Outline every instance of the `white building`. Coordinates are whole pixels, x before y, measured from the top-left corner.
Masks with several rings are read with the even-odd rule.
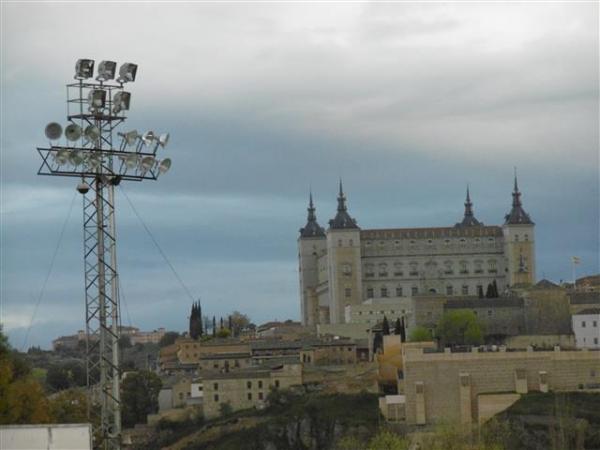
[[[28,425],[8,425],[0,426],[0,449],[7,450],[92,450],[92,428],[91,424],[84,424],[50,424]]]
[[[462,295],[477,295],[480,290],[487,291],[488,285],[495,283],[499,292],[510,286],[535,283],[535,225],[522,207],[521,196],[515,176],[511,208],[502,225],[487,226],[476,219],[468,189],[463,219],[453,226],[415,228],[360,229],[355,219],[349,215],[341,182],[339,191],[337,212],[326,230],[317,223],[312,195],[310,197],[307,223],[300,231],[298,242],[299,272],[302,325],[347,323],[347,306],[361,305],[365,300],[376,298],[405,297],[427,294]]]
[[[572,320],[573,330],[575,335],[577,348],[585,348],[600,349],[600,308],[588,308],[590,309],[585,309],[572,316]]]

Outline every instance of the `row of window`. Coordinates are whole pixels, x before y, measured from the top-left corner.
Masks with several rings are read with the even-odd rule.
[[[396,297],[404,297],[404,291],[403,287],[399,286],[400,287],[396,287],[395,292]],[[388,297],[388,288],[384,286],[385,287],[381,287],[379,291],[380,297]],[[367,298],[374,298],[375,296],[374,288],[368,287],[366,291]],[[413,296],[418,295],[419,291],[418,287],[414,286],[411,289],[411,295]]]
[[[220,383],[217,382],[213,383],[213,388],[214,392],[219,390],[219,384]],[[263,381],[261,380],[260,379],[257,383],[258,388],[261,389],[263,388]],[[248,389],[252,389],[252,381],[247,381],[246,385]],[[274,381],[274,386],[279,389],[280,384],[278,379]]]
[[[379,263],[375,272],[375,264],[365,264],[364,272],[366,278],[374,277],[376,273],[380,277],[387,277],[390,273],[388,263]],[[464,260],[458,261],[458,271],[462,274],[469,273],[469,270],[473,264],[473,272],[480,274],[484,273],[484,261],[478,259],[472,263]],[[393,276],[404,276],[405,271],[403,262],[393,262]],[[408,274],[411,276],[418,276],[420,266],[418,262],[413,261],[407,264],[408,268]],[[454,262],[448,260],[443,263],[444,274],[450,275],[454,273]],[[497,273],[497,261],[492,259],[487,261],[487,269],[488,273]],[[436,270],[439,264],[435,261],[429,261],[424,264],[425,270]],[[351,273],[351,269],[347,269],[347,273]]]
[[[592,320],[592,327],[598,327],[598,322],[594,320],[593,322]],[[581,326],[582,328],[586,328],[586,321],[581,321]]]
[[[472,292],[469,285],[463,285],[460,287],[460,291],[455,289],[453,285],[447,285],[445,291],[446,295],[456,295],[460,292],[461,295],[473,295],[477,294],[481,291],[485,293],[483,289],[483,285],[477,285],[474,292]],[[389,292],[387,287],[384,286],[379,288],[379,296],[383,298],[390,297]],[[405,292],[402,286],[395,287],[395,297],[401,297],[405,296]],[[369,286],[366,290],[366,298],[375,298],[375,289]],[[410,295],[414,296],[419,294],[419,288],[415,286],[410,288]],[[349,289],[346,289],[347,296],[348,298],[352,292],[348,293]],[[436,293],[436,289],[432,289],[429,293]]]
[[[496,241],[494,237],[482,238],[474,238],[470,241],[466,238],[444,239],[443,244],[447,246],[458,243],[459,245],[464,246],[468,243],[472,243],[476,245],[486,244],[489,245],[494,245]],[[436,243],[440,243],[440,241],[434,241],[432,238],[425,241],[420,240],[418,241],[413,239],[408,242],[410,247],[414,247],[420,244],[427,244],[427,246],[433,247]],[[345,246],[354,247],[354,240],[350,239],[346,241],[342,239],[338,239],[337,243],[338,247],[343,247]],[[389,245],[391,241],[382,240],[377,242],[379,247],[385,247],[387,243]],[[396,249],[402,247],[403,242],[399,240],[395,240],[393,245]],[[364,242],[366,247],[370,247],[374,245],[373,241],[368,240]],[[529,241],[529,237],[528,234],[523,234],[523,241]],[[516,233],[514,240],[519,243],[520,240],[520,236]]]
[[[399,311],[393,310],[386,311],[384,310],[374,311],[370,310],[369,312],[365,311],[364,313],[370,315],[376,314],[383,315],[394,315],[397,313],[401,313],[402,315],[406,314],[406,311],[407,310],[403,309]],[[363,315],[363,312],[364,311],[358,311],[358,315]]]
[[[428,239],[426,241],[422,240],[417,240],[413,239],[408,242],[409,246],[415,246],[419,244],[425,244],[425,243],[429,246],[433,246],[441,241],[438,240]],[[457,243],[463,245],[467,244],[469,241],[468,239],[463,237],[464,238],[457,238],[451,239],[447,238],[442,242],[447,246]],[[483,238],[473,238],[471,242],[477,245],[483,243],[492,244],[496,241],[494,237]],[[387,243],[388,245],[391,244],[391,241],[381,240],[377,241],[378,247],[385,247]],[[407,242],[406,241],[394,240],[393,243],[394,247],[398,248]],[[373,241],[368,240],[364,242],[366,247],[370,247],[374,245]]]
[[[593,339],[593,343],[594,345],[598,345],[599,343],[599,338],[595,337]],[[584,344],[588,343],[586,341],[586,337],[581,338],[583,339],[583,344]]]
[[[264,398],[264,393],[262,392],[258,392],[258,400],[263,400]],[[219,402],[220,396],[219,398],[219,394],[214,394],[213,398],[214,400],[214,402]],[[247,398],[248,400],[252,400],[253,398],[253,396],[251,392],[247,393]]]

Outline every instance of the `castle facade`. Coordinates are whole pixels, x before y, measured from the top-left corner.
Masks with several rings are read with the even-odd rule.
[[[311,193],[309,201],[307,224],[300,230],[298,241],[299,275],[302,323],[309,326],[328,323],[344,323],[346,306],[360,304],[369,299],[396,297],[412,297],[421,294],[436,294],[470,296],[485,294],[489,285],[495,285],[499,292],[512,285],[535,283],[535,246],[534,223],[522,207],[521,196],[515,176],[511,208],[502,225],[485,225],[475,218],[468,188],[463,220],[453,226],[417,228],[361,229],[348,212],[344,192],[340,181],[337,212],[326,230],[318,224]]]

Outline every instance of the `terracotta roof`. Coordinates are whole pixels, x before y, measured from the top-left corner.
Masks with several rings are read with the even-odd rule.
[[[562,288],[558,285],[546,279],[542,279],[537,283],[533,286],[533,288],[538,289],[560,289]]]
[[[600,292],[573,292],[568,294],[571,304],[600,304]]]
[[[522,298],[518,297],[500,297],[496,298],[456,298],[448,299],[444,307],[446,309],[465,309],[488,308],[494,308],[523,307],[524,302]]]
[[[576,315],[600,315],[600,308],[588,308],[573,314]]]

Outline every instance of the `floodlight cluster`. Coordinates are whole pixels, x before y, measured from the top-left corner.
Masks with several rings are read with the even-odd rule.
[[[86,101],[88,105],[88,111],[93,114],[119,114],[120,112],[129,110],[131,98],[131,93],[119,89],[113,96],[111,100],[108,93],[102,83],[115,79],[117,63],[113,61],[101,61],[98,66],[97,73],[95,80],[99,82],[98,85],[89,90]],[[95,61],[91,59],[80,59],[76,62],[75,69],[75,74],[74,78],[82,82],[93,77]],[[123,63],[119,69],[118,78],[115,80],[123,87],[124,83],[135,81],[137,73],[137,65],[132,63]],[[109,100],[112,106],[111,110],[106,111]]]
[[[83,80],[88,79],[93,77],[95,61],[91,59],[80,59],[76,62],[74,79]],[[116,62],[112,61],[101,61],[98,66],[96,80],[102,82],[108,81],[114,79],[116,74]],[[116,81],[122,84],[127,82],[131,82],[135,81],[137,70],[137,65],[132,63],[123,63],[119,69],[119,76]]]
[[[114,79],[117,74],[117,63],[113,61],[101,61],[97,66],[95,81],[90,79],[94,77],[95,60],[89,59],[78,59],[75,65],[75,78],[79,83],[67,85],[75,96],[68,96],[68,104],[75,105],[79,108],[78,113],[68,115],[69,123],[63,128],[58,122],[51,122],[46,126],[45,133],[51,145],[44,160],[45,167],[52,173],[79,174],[83,177],[99,173],[107,173],[127,179],[155,178],[167,172],[171,166],[171,158],[158,160],[156,155],[159,148],[165,148],[169,140],[169,134],[150,131],[140,134],[136,130],[116,133],[122,138],[118,148],[113,148],[113,134],[117,125],[126,119],[118,113],[129,110],[132,94],[123,90],[123,84],[135,81],[138,65],[131,63],[121,64],[116,80],[120,85],[104,83]],[[63,145],[59,144],[64,135]],[[88,113],[83,109],[87,105]]]

